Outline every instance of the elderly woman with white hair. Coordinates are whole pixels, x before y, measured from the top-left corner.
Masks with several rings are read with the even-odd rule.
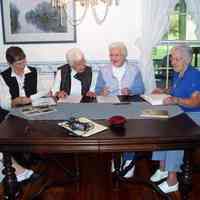
[[[100,68],[98,75],[96,84],[95,91],[97,95],[105,96],[128,95],[136,95],[144,93],[144,86],[141,74],[139,69],[137,66],[130,63],[126,60],[127,54],[127,49],[124,43],[122,42],[115,42],[109,45],[109,53],[111,64],[108,65]],[[126,169],[129,165],[130,167],[131,162],[134,158],[134,153],[130,152],[127,152],[123,154],[123,161],[121,166],[121,170]],[[134,170],[134,166],[132,166],[127,172],[124,176],[125,178],[129,178],[133,176]],[[113,162],[112,163],[112,171],[114,171]]]
[[[124,43],[120,42],[114,42],[116,43],[112,43],[109,47],[109,53],[111,64],[103,67],[101,68],[99,73],[97,79],[95,90],[96,94],[99,95],[105,96],[110,95],[110,96],[117,95],[133,95],[140,94],[144,93],[144,86],[141,74],[137,66],[135,65],[130,64],[126,59],[127,55],[127,49]]]
[[[68,63],[58,68],[58,69],[53,86],[51,90],[51,91],[53,95],[58,97],[59,98],[63,98],[69,95],[73,95],[78,96],[82,95],[83,96],[95,96],[95,93],[90,91],[90,89],[92,81],[92,71],[91,67],[87,66],[86,63],[84,55],[80,49],[76,48],[73,48],[68,51],[66,55],[66,59]]]
[[[172,95],[164,100],[164,104],[176,104],[180,106],[185,112],[195,112],[200,111],[200,104],[195,100],[197,99],[196,95],[197,91],[200,91],[200,71],[192,67],[190,64],[192,60],[192,49],[185,45],[181,45],[174,47],[171,51],[171,63],[173,67],[174,72],[173,77],[173,81],[171,89],[161,89],[157,88],[153,93],[167,93]],[[150,180],[154,182],[158,182],[162,180],[166,178],[168,179],[159,184],[159,188],[165,193],[174,192],[178,190],[178,185],[177,174],[180,170],[180,167],[183,162],[184,151],[178,150],[179,151],[174,151],[157,151],[153,153],[152,160],[160,160],[160,166],[158,170],[151,176]]]

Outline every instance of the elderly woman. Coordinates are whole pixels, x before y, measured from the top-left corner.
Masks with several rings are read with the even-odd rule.
[[[171,61],[174,71],[172,88],[170,90],[162,89],[156,89],[154,92],[160,93],[167,92],[172,95],[170,97],[165,99],[164,102],[166,104],[176,104],[180,106],[185,112],[191,112],[200,111],[200,105],[197,104],[198,97],[196,93],[200,90],[200,71],[193,68],[190,64],[192,60],[192,49],[187,46],[182,45],[172,48],[171,53]],[[163,182],[159,185],[160,189],[165,193],[173,192],[178,190],[177,172],[180,171],[180,167],[183,161],[183,157],[184,153],[183,151],[158,151],[153,153],[153,160],[160,160],[160,168],[151,176],[150,180],[154,182],[158,182],[167,177],[167,180]]]
[[[129,95],[140,94],[144,93],[144,85],[142,79],[141,74],[137,66],[132,65],[128,63],[126,59],[127,55],[127,49],[123,42],[117,42],[113,43],[109,46],[109,53],[111,64],[107,66],[101,68],[98,75],[95,90],[96,94],[104,96],[109,95]]]
[[[68,95],[77,95],[77,96],[81,95],[86,96],[84,95],[91,96],[95,96],[94,92],[91,92],[90,89],[92,81],[92,71],[91,67],[87,66],[86,63],[84,55],[80,49],[76,48],[72,48],[67,52],[66,57],[68,64],[66,64],[58,68],[58,69],[55,80],[53,86],[51,90],[53,94],[59,98],[63,98],[67,96]]]
[[[97,95],[105,96],[110,95],[108,96],[121,95],[133,95],[140,94],[144,93],[144,85],[142,79],[141,74],[137,66],[131,64],[126,60],[127,54],[127,49],[124,43],[120,42],[114,42],[116,43],[112,43],[109,47],[109,53],[111,64],[101,68],[98,75],[96,84],[95,91]],[[123,169],[127,167],[131,162],[135,154],[131,153],[124,153],[123,156],[123,163],[126,163],[121,166],[122,170]],[[128,178],[133,176],[134,168],[133,166],[127,173],[124,177]],[[114,171],[114,169],[111,170]]]

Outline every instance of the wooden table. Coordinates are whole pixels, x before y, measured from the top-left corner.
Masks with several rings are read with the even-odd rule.
[[[14,173],[14,170],[11,165],[11,159],[10,154],[13,152],[32,152],[36,153],[40,152],[57,153],[104,153],[134,151],[149,151],[160,150],[181,149],[185,149],[185,154],[183,170],[183,181],[181,189],[182,195],[182,199],[188,199],[188,194],[191,188],[191,166],[190,155],[192,150],[200,145],[200,129],[185,113],[180,115],[166,120],[154,119],[132,119],[128,121],[124,130],[117,131],[115,130],[108,130],[86,138],[70,136],[68,135],[66,130],[58,126],[56,121],[29,121],[17,117],[11,116],[0,124],[0,151],[3,152],[6,180],[9,198],[11,200],[15,199],[15,194],[17,189],[16,184],[16,177]],[[97,184],[99,194],[96,194],[95,200],[99,197],[101,192],[99,188],[104,188]],[[106,120],[97,120],[97,122],[107,125]]]

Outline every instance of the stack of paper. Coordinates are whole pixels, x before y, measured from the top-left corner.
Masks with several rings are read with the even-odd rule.
[[[82,98],[82,96],[76,96],[68,95],[70,96],[66,96],[65,98],[60,98],[58,101],[58,103],[80,103],[80,102]]]
[[[100,103],[119,103],[120,101],[118,97],[116,96],[97,96],[97,102]]]
[[[141,115],[140,115],[141,117],[154,118],[169,118],[169,115],[167,110],[159,110],[149,109],[145,109],[147,110],[143,110]]]
[[[42,97],[40,98],[39,98],[32,100],[32,105],[33,107],[46,106],[51,106],[56,105],[56,104],[55,100],[51,97]]]
[[[148,95],[141,95],[141,97],[152,105],[163,105],[163,100],[168,97],[170,97],[170,95],[164,94],[152,94]]]

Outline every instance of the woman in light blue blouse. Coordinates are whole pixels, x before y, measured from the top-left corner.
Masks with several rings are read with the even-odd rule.
[[[102,67],[101,68],[98,75],[96,84],[95,91],[97,95],[105,96],[110,95],[108,96],[125,95],[132,95],[143,94],[144,92],[144,86],[141,74],[137,66],[129,63],[126,59],[127,55],[127,49],[123,42],[117,42],[113,43],[109,46],[109,54],[111,63],[109,65]],[[125,164],[120,168],[124,168],[123,169],[129,165],[134,157],[134,153],[124,153],[123,156],[123,160]],[[124,177],[128,178],[133,176],[134,168],[133,166],[124,176]]]

